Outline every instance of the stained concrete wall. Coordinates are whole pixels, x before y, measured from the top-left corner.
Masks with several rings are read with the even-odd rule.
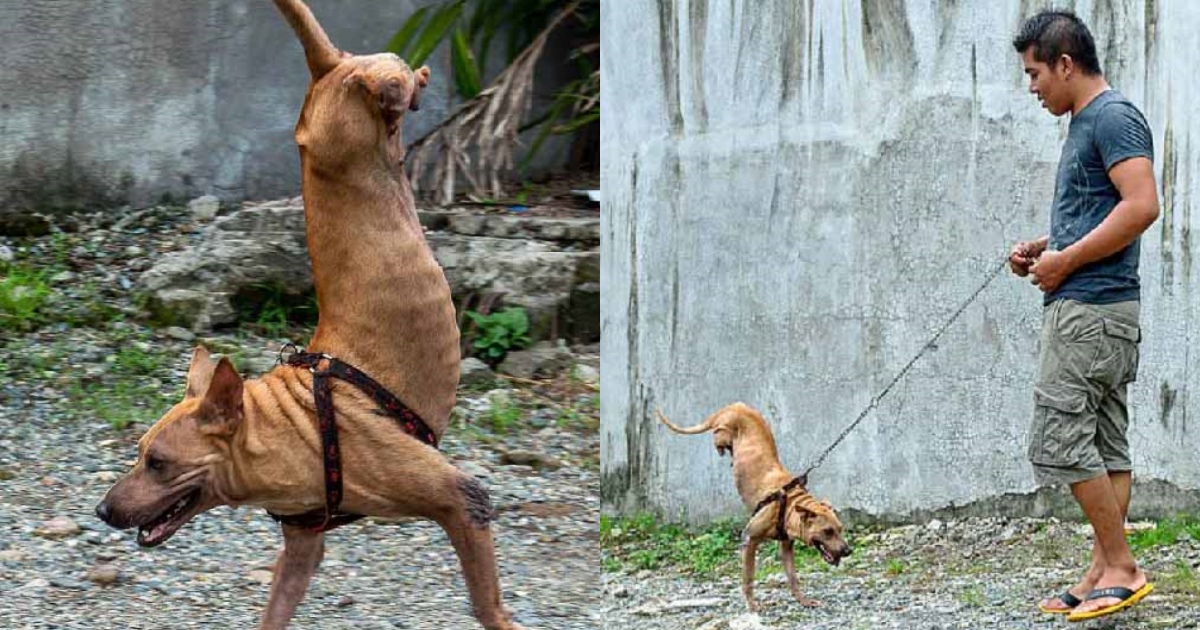
[[[1030,94],[1010,41],[1021,20],[1046,3],[876,0],[759,3],[746,0],[628,0],[603,12],[602,237],[602,493],[606,511],[650,510],[695,522],[741,514],[726,460],[717,458],[709,438],[672,435],[651,415],[659,407],[680,423],[694,423],[724,404],[740,399],[764,411],[774,428],[784,462],[795,470],[805,467],[839,433],[1001,261],[1012,242],[1047,232],[1056,161],[1069,121],[1048,115]],[[995,282],[813,477],[811,487],[843,510],[881,518],[911,518],[954,507],[1006,513],[1059,511],[1063,494],[1037,493],[1024,454],[1041,312],[1039,291],[1008,275]],[[1200,2],[1068,2],[1092,27],[1109,81],[1145,110],[1154,132],[1163,215],[1142,240],[1145,339],[1139,379],[1132,389],[1132,440],[1139,490],[1133,510],[1161,512],[1200,505],[1200,395],[1193,396],[1200,360],[1196,345],[1200,274],[1193,271],[1195,179],[1200,172],[1200,45]]]
[[[194,0],[180,3],[155,0],[99,0],[79,3],[56,0],[0,0],[0,165],[0,219],[19,210],[86,206],[98,208],[129,203],[139,206],[168,195],[184,199],[210,193],[227,200],[262,199],[294,194],[299,188],[299,161],[292,135],[309,79],[300,45],[270,0]],[[380,51],[411,12],[436,0],[312,0],[309,4],[338,47],[358,54]],[[405,138],[418,138],[442,120],[452,106],[448,59],[439,53],[426,62],[433,68],[433,84],[422,98],[422,110],[406,117]],[[548,94],[554,79],[563,73],[551,67],[548,83],[540,76],[538,94]]]

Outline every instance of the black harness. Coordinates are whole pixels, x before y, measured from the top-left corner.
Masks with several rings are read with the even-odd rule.
[[[293,515],[278,515],[268,512],[277,522],[320,532],[327,531],[363,518],[363,515],[339,512],[342,495],[342,482],[341,463],[330,378],[338,378],[354,385],[374,400],[384,412],[395,420],[406,433],[437,449],[437,437],[425,422],[413,411],[376,381],[352,366],[326,354],[296,351],[283,362],[291,366],[308,368],[313,375],[313,392],[322,444],[325,478],[326,506],[305,513]],[[326,367],[320,369],[322,362]]]
[[[759,502],[752,513],[752,517],[773,502],[778,503],[778,510],[776,526],[771,538],[778,541],[789,541],[785,526],[785,518],[789,491],[798,487],[804,487],[807,482],[807,475],[801,475],[794,478],[778,490],[770,494]]]

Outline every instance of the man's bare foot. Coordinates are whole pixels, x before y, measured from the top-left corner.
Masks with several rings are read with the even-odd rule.
[[[1096,588],[1097,583],[1104,573],[1103,568],[1092,566],[1081,581],[1067,590],[1066,592],[1081,602],[1083,602],[1089,593]],[[1054,596],[1041,600],[1039,604],[1039,609],[1045,612],[1070,612],[1076,608],[1064,601],[1061,596]]]
[[[1112,569],[1106,570],[1103,576],[1096,583],[1094,590],[1116,587],[1124,587],[1136,592],[1147,584],[1148,579],[1145,573],[1139,568],[1133,573]],[[1082,614],[1105,608],[1119,604],[1122,600],[1116,597],[1104,597],[1092,600],[1085,600],[1073,612],[1077,614]]]

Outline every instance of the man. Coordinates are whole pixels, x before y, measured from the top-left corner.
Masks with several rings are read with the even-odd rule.
[[[1158,218],[1158,202],[1152,166],[1152,134],[1143,116],[1125,97],[1109,87],[1099,67],[1094,42],[1084,22],[1068,11],[1045,11],[1027,19],[1013,43],[1023,62],[1032,92],[1053,116],[1072,115],[1059,163],[1049,235],[1013,246],[1009,259],[1012,271],[1045,292],[1039,378],[1034,388],[1035,410],[1027,448],[1038,485],[1067,484],[1095,530],[1092,564],[1080,581],[1061,594],[1041,601],[1038,608],[1047,613],[1064,613],[1071,622],[1111,614],[1135,604],[1153,588],[1135,561],[1125,539],[1123,525],[1130,498],[1131,467],[1127,437],[1127,384],[1135,379],[1140,337],[1139,236]]]

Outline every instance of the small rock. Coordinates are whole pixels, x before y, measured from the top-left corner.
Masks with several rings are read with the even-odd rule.
[[[355,603],[355,599],[350,596],[343,596],[337,603],[336,605],[341,608],[347,607],[352,605]]]
[[[610,595],[615,598],[625,598],[629,597],[629,592],[626,586],[622,584],[618,584],[610,590]]]
[[[144,250],[140,247],[136,245],[128,245],[124,250],[125,255],[131,257],[135,257],[144,254]]]
[[[481,465],[472,461],[461,461],[456,463],[457,468],[464,473],[480,479],[486,479],[490,477],[491,473],[488,469]]]
[[[80,526],[74,521],[64,516],[59,516],[43,523],[42,526],[35,530],[34,534],[42,537],[54,539],[70,537],[79,534],[81,530]]]
[[[501,389],[495,389],[488,392],[484,395],[491,407],[504,407],[511,406],[513,403],[512,396],[509,390]]]
[[[98,481],[105,483],[111,483],[120,478],[120,474],[113,471],[100,471],[94,474],[94,478]]]
[[[270,585],[273,579],[273,572],[259,569],[250,571],[247,575],[249,579],[264,585]]]
[[[18,549],[6,549],[1,551],[0,552],[0,562],[22,562],[26,556],[25,552]]]
[[[11,262],[15,256],[11,248],[6,245],[0,244],[0,262]]]
[[[462,360],[460,367],[460,385],[474,387],[489,387],[494,385],[496,381],[496,376],[489,366],[479,359],[473,357]]]
[[[943,523],[937,519],[933,519],[926,526],[928,530],[935,532],[939,531],[943,528]]]
[[[0,481],[5,481],[13,479],[17,476],[14,472],[4,469],[0,469]]]
[[[572,373],[573,377],[583,383],[590,385],[595,385],[599,384],[600,373],[597,369],[589,365],[583,364],[578,364],[573,367]]]
[[[693,609],[711,608],[722,605],[725,601],[721,598],[700,598],[696,599],[678,600],[667,603],[660,608],[664,611],[673,611]]]
[[[220,201],[217,197],[210,195],[207,195],[194,199],[188,203],[188,207],[193,219],[197,221],[210,221],[215,218],[220,208]]]
[[[61,271],[51,277],[51,281],[55,283],[62,283],[69,282],[73,280],[77,277],[76,274],[70,271]]]
[[[246,358],[238,367],[240,372],[244,375],[259,375],[264,374],[272,370],[277,364],[277,354],[270,355],[252,356]]]
[[[564,370],[570,363],[572,356],[569,349],[562,344],[552,344],[548,342],[540,342],[529,348],[509,353],[498,367],[499,372],[520,378],[532,379],[537,378],[552,378]]]
[[[184,328],[177,326],[172,326],[165,329],[164,332],[169,337],[183,341],[191,341],[195,338],[195,334]]]
[[[768,627],[763,624],[759,615],[754,613],[745,613],[729,621],[729,626],[730,630],[764,630]]]
[[[511,450],[502,452],[500,456],[500,462],[509,465],[518,465],[529,466],[535,469],[556,469],[561,467],[563,463],[551,456],[532,451],[522,450]]]
[[[58,588],[76,590],[84,590],[89,587],[85,583],[67,578],[57,577],[50,579],[50,584]]]
[[[116,583],[119,578],[119,570],[115,565],[109,564],[102,564],[94,567],[88,571],[87,578],[94,583],[102,585],[110,585]]]
[[[50,586],[50,580],[43,578],[36,578],[13,590],[16,592],[35,592],[44,590]]]

